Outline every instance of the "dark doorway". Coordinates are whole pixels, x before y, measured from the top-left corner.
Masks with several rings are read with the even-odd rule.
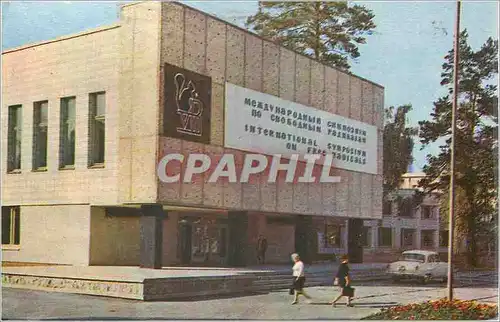
[[[186,220],[181,220],[179,223],[179,236],[180,254],[181,264],[191,264],[191,251],[192,247],[191,243],[192,239],[192,228],[191,224]]]
[[[311,236],[312,228],[312,217],[310,216],[298,215],[300,216],[296,216],[295,233],[295,249],[298,254],[303,262],[307,264],[311,264],[313,259],[314,247]]]
[[[352,263],[362,263],[363,261],[363,219],[353,218],[348,220],[348,251],[349,261]]]
[[[228,265],[232,267],[244,267],[248,263],[246,263],[248,251],[247,249],[248,245],[248,213],[244,211],[230,211],[228,214],[228,227],[229,231],[228,240]]]

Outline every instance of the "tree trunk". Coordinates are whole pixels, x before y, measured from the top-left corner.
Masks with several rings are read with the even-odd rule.
[[[475,219],[473,214],[469,214],[467,222],[467,246],[466,250],[467,260],[467,264],[472,267],[477,267],[477,245],[476,234],[477,234],[476,230]]]

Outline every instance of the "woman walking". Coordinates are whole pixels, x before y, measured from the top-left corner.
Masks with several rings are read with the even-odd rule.
[[[310,304],[311,297],[304,292],[306,291],[303,290],[305,282],[304,263],[300,260],[300,256],[294,252],[291,256],[294,265],[292,269],[293,273],[293,284],[294,296],[294,300],[292,304],[298,304],[298,297],[300,294],[304,296]]]
[[[334,285],[340,285],[341,294],[333,301],[329,303],[335,307],[336,303],[341,297],[346,296],[347,298],[347,306],[352,307],[351,300],[353,294],[353,290],[350,285],[351,281],[349,273],[348,259],[347,254],[341,257],[342,261],[339,267],[334,283]]]

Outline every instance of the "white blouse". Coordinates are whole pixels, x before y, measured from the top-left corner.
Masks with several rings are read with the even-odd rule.
[[[293,276],[295,277],[299,277],[304,276],[304,265],[302,261],[299,261],[295,263],[292,269],[293,271]]]

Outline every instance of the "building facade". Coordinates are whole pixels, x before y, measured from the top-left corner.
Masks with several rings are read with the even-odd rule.
[[[383,218],[380,220],[369,220],[364,222],[364,238],[363,242],[365,254],[365,260],[370,260],[384,262],[389,262],[395,260],[404,250],[418,249],[431,250],[443,253],[447,253],[448,237],[447,225],[442,222],[440,214],[440,195],[436,193],[430,195],[426,195],[418,207],[413,207],[409,204],[401,203],[401,209],[398,208],[398,204],[395,200],[384,202],[383,207]],[[398,197],[408,198],[412,196],[418,188],[418,182],[425,177],[425,173],[408,173],[403,175],[400,189],[393,195]]]
[[[218,19],[178,3],[149,1],[123,5],[119,22],[115,25],[5,51],[2,55],[2,238],[3,261],[85,265],[140,265],[148,268],[164,265],[210,265],[239,266],[255,264],[257,239],[261,234],[268,239],[267,263],[288,263],[290,253],[297,251],[308,261],[330,259],[335,254],[347,252],[361,261],[360,233],[364,219],[382,219],[382,119],[384,90],[380,85],[326,66]],[[339,162],[331,174],[342,177],[339,183],[286,183],[281,172],[276,182],[267,182],[267,174],[256,175],[249,183],[207,182],[206,174],[194,175],[189,182],[165,183],[158,178],[158,163],[167,153],[204,153],[217,160],[224,153],[234,155],[238,167],[249,153],[326,152],[320,142],[328,133],[332,138],[327,148],[337,152]],[[285,125],[295,126],[294,118],[299,110],[325,128],[313,127],[312,142],[281,136]],[[185,163],[169,163],[165,171],[171,174],[185,171]],[[264,121],[269,102],[279,105],[283,115],[276,112]],[[246,100],[259,108],[244,109]],[[246,125],[247,114],[256,118]],[[332,117],[342,121],[325,121]]]

